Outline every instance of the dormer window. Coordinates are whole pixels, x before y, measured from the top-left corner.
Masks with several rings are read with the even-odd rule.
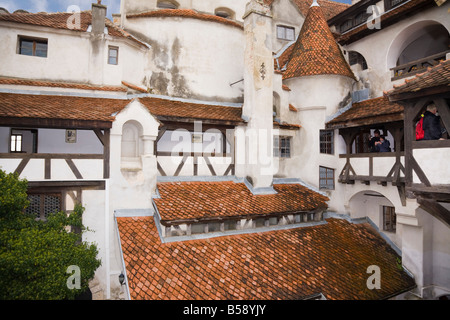
[[[215,11],[215,15],[223,18],[230,19],[234,19],[234,15],[235,15],[233,11],[227,8],[217,8]]]
[[[47,39],[33,38],[23,36],[19,36],[18,43],[18,54],[32,56],[43,57],[47,57],[48,47],[48,41]]]
[[[179,5],[177,2],[173,1],[170,1],[164,0],[166,1],[158,1],[157,4],[157,8],[164,9],[176,9],[180,6]]]

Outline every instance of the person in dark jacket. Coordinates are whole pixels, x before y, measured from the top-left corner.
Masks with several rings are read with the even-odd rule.
[[[386,136],[382,136],[384,135],[380,136],[380,140],[377,142],[375,142],[375,146],[378,152],[391,152],[390,143],[385,137]]]
[[[427,109],[424,114],[423,122],[424,138],[423,140],[437,140],[441,138],[442,138],[442,129],[440,123],[440,117],[436,115],[437,111],[437,107],[433,104],[429,104],[431,105],[428,105]]]

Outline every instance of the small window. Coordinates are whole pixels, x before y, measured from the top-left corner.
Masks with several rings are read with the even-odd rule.
[[[115,65],[119,64],[118,63],[118,55],[119,49],[118,47],[114,47],[110,46],[108,52],[108,64]]]
[[[277,26],[277,38],[283,40],[288,40],[290,41],[295,40],[295,28],[291,27],[281,26]]]
[[[289,158],[291,157],[291,137],[274,136],[273,153],[274,157]]]
[[[178,3],[170,1],[158,1],[157,3],[157,7],[163,9],[177,9],[179,7]]]
[[[20,36],[19,35],[18,52],[19,54],[24,55],[42,57],[47,57],[48,47],[48,40],[46,39],[37,39]]]
[[[342,33],[352,28],[353,26],[353,20],[351,19],[349,19],[340,25],[340,29],[341,33]]]
[[[29,205],[25,210],[25,213],[35,215],[39,219],[46,219],[49,214],[54,213],[61,211],[61,194],[57,193],[54,194],[46,193],[44,194],[32,194],[28,195]]]
[[[230,19],[234,19],[235,14],[234,13],[233,11],[227,8],[223,7],[219,8],[218,7],[215,11],[215,15],[223,18]]]
[[[37,153],[37,130],[33,129],[34,130],[28,129],[11,129],[10,138],[10,152],[13,153],[21,152],[26,153]]]
[[[320,130],[320,153],[329,154],[334,154],[334,131],[332,130]]]
[[[384,231],[395,232],[396,230],[396,218],[395,207],[385,206],[383,206],[383,229]]]
[[[319,188],[322,189],[334,190],[335,189],[334,180],[334,169],[329,168],[320,166],[319,169]]]
[[[11,134],[11,141],[10,152],[22,152],[22,141],[23,137],[22,134]]]

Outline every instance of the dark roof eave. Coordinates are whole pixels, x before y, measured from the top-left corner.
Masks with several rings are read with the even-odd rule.
[[[369,117],[336,121],[333,120],[325,124],[327,129],[337,129],[357,127],[367,126],[379,124],[383,124],[393,122],[404,121],[404,113],[403,112],[399,113],[377,116]]]
[[[113,118],[109,121],[105,120],[89,120],[69,119],[47,118],[16,117],[6,117],[0,116],[0,126],[8,126],[35,127],[43,128],[68,129],[108,129],[112,128]]]

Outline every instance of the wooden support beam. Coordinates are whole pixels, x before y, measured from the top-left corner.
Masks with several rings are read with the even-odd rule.
[[[421,197],[417,197],[417,201],[422,209],[426,211],[439,220],[447,225],[447,227],[450,227],[450,211],[448,210],[436,201],[437,200],[432,199],[428,199]]]
[[[103,138],[102,138],[104,146],[103,161],[103,178],[105,179],[109,179],[110,175],[110,129],[105,129],[103,134]]]
[[[65,160],[68,165],[73,173],[77,179],[83,179],[83,177],[74,163],[73,160],[69,159],[67,159]]]
[[[18,166],[15,170],[14,172],[20,175],[30,160],[30,158],[28,157],[26,157],[22,159]]]
[[[178,176],[182,169],[188,157],[186,154],[182,159],[181,163],[179,165],[176,170],[174,174],[174,176]]]
[[[47,158],[45,160],[45,170],[44,168],[45,174],[44,173],[45,179],[51,179],[51,159]]]

